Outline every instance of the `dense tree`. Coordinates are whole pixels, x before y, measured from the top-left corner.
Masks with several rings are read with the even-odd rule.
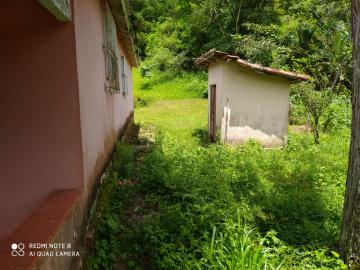
[[[251,61],[284,69],[306,72],[313,77],[316,90],[322,90],[338,93],[351,88],[351,59],[350,24],[350,6],[348,0],[235,0],[170,0],[166,1],[148,0],[134,0],[136,28],[138,35],[138,42],[145,67],[162,70],[169,69],[194,69],[193,61],[195,57],[212,48],[238,54]]]
[[[360,269],[360,16],[360,2],[357,0],[352,0],[352,18],[353,53],[354,66],[353,73],[353,117],[351,143],[349,158],[349,165],[346,190],[341,238],[341,246],[344,259],[347,260],[353,269]]]
[[[167,1],[145,0],[134,0],[134,5],[136,21],[136,28],[142,57],[148,60],[158,54],[170,56],[181,55],[181,68],[188,69],[193,69],[193,59],[201,53],[213,48],[235,53],[236,49],[236,42],[233,37],[236,34],[243,33],[245,30],[244,23],[260,23],[267,24],[279,22],[274,6],[273,1],[255,0],[206,0],[171,0]],[[169,47],[167,43],[169,36],[177,40],[177,46]],[[167,31],[160,30],[164,24]],[[150,63],[144,63],[145,65],[150,66]],[[157,48],[156,53],[152,48]]]

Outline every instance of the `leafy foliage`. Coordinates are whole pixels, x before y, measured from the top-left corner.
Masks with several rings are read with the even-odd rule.
[[[142,145],[133,148],[125,145],[118,146],[116,155],[104,178],[95,219],[96,239],[94,251],[87,260],[87,269],[111,269],[118,261],[128,269],[347,269],[336,251],[338,241],[347,163],[349,131],[351,110],[348,91],[351,87],[351,47],[349,33],[349,2],[345,0],[276,0],[272,1],[256,0],[171,0],[167,1],[145,0],[134,0],[136,31],[143,61],[139,70],[134,73],[135,83],[136,120],[144,125],[155,125],[157,129],[156,142],[144,151]],[[303,125],[309,112],[316,140],[322,130],[321,144],[315,144],[308,133],[290,132],[288,147],[281,150],[264,150],[253,140],[243,146],[229,147],[218,143],[211,145],[207,143],[206,122],[206,101],[199,98],[205,96],[207,91],[206,75],[200,72],[190,73],[194,70],[193,61],[200,53],[212,48],[238,54],[251,61],[279,68],[305,72],[313,77],[312,85],[294,87],[291,97],[292,104],[291,121],[298,125]],[[139,193],[143,195],[145,204],[133,211],[142,215],[136,223],[129,222],[128,209]],[[136,186],[122,184],[127,178],[142,179]]]
[[[159,1],[153,0],[135,0],[134,5],[136,20],[136,29],[143,62],[142,67],[147,73],[156,70],[166,71],[170,70],[177,71],[194,69],[193,60],[202,53],[212,48],[216,48],[231,53],[236,53],[251,61],[278,68],[308,73],[313,79],[316,90],[325,90],[334,93],[341,93],[351,88],[351,61],[350,14],[350,2],[346,0],[304,0],[300,1],[288,0],[265,1],[261,0],[242,0],[238,1],[230,0],[192,0],[188,1],[180,0]]]
[[[301,84],[294,87],[295,92],[298,94],[305,107],[307,111],[311,117],[311,124],[314,136],[315,143],[320,143],[319,131],[320,125],[320,119],[331,102],[331,96],[329,92],[325,91],[314,91],[313,85],[309,84]]]
[[[94,257],[90,260],[94,269],[111,269],[111,265],[119,258],[128,263],[127,268],[133,269],[266,269],[307,269],[346,269],[336,252],[331,252],[329,248],[335,248],[338,236],[346,169],[347,142],[343,140],[345,133],[324,136],[322,145],[314,145],[310,136],[292,134],[287,150],[265,150],[253,142],[234,148],[224,146],[219,144],[206,147],[197,146],[196,143],[173,143],[171,137],[159,134],[156,144],[143,160],[143,164],[135,176],[143,180],[138,188],[111,184],[111,193],[106,195],[111,203],[102,210],[98,225],[98,239]],[[143,220],[134,227],[121,217],[121,210],[131,196],[137,190],[144,192],[147,204],[152,206],[153,211],[139,210],[146,213]],[[128,164],[121,169],[134,168],[132,159],[128,159]]]
[[[129,176],[133,169],[133,153],[130,147],[119,143],[116,148],[116,151],[111,162],[102,177],[102,184],[98,193],[96,209],[94,209],[93,218],[91,222],[91,226],[95,231],[94,247],[90,254],[88,254],[85,264],[85,269],[90,269],[94,270],[99,269],[105,269],[103,270],[113,269],[113,264],[118,261],[118,257],[121,253],[121,243],[119,242],[118,235],[124,230],[124,226],[120,222],[120,214],[125,204],[133,192],[127,188],[119,186],[119,181]],[[121,200],[117,200],[121,197]]]
[[[348,144],[346,138],[349,132],[347,128],[323,135],[322,144],[314,146],[311,136],[304,134],[291,134],[288,147],[283,150],[263,150],[255,141],[235,148],[217,144],[203,147],[188,137],[203,120],[196,122],[198,116],[191,111],[184,110],[189,115],[185,122],[178,121],[176,125],[160,124],[167,119],[162,117],[146,118],[150,123],[156,120],[159,131],[157,141],[141,159],[143,164],[135,167],[132,151],[128,146],[120,146],[113,162],[111,177],[106,180],[107,191],[101,197],[108,202],[99,209],[97,223],[97,240],[94,254],[89,260],[92,269],[110,269],[120,259],[130,269],[266,269],[306,269],[346,269],[335,251],[338,237],[346,172]],[[125,207],[132,201],[132,196],[139,191],[145,194],[146,205],[150,205],[150,210],[145,208],[136,210],[145,214],[144,218],[132,226],[124,216]],[[141,178],[140,187],[119,185],[116,178]],[[155,113],[155,104],[141,109],[140,121]],[[168,113],[174,122],[178,115]],[[188,129],[188,133],[179,132],[180,128]],[[189,105],[184,102],[182,110]],[[189,125],[193,120],[196,125]],[[203,111],[206,117],[206,106]]]
[[[142,77],[139,69],[135,69],[133,73],[135,85],[134,99],[135,101],[135,107],[140,107],[149,106],[150,104],[159,100],[181,99],[200,98],[207,98],[207,74],[204,72],[195,72],[197,73],[184,72],[175,75],[171,72],[155,72],[150,76]]]
[[[327,91],[314,91],[314,85],[310,84],[300,84],[292,86],[291,101],[290,120],[290,124],[295,125],[301,125],[308,124],[311,128],[314,135],[314,139],[316,143],[320,143],[320,131],[327,132],[335,132],[338,130],[350,128],[351,122],[351,100],[348,95],[334,95]]]

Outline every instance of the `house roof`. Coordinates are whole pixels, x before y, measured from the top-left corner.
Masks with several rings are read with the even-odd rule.
[[[284,77],[292,81],[308,81],[311,77],[307,75],[281,70],[263,66],[258,64],[254,64],[240,58],[239,56],[231,55],[230,54],[212,49],[199,57],[195,60],[195,64],[199,66],[203,66],[208,67],[209,65],[217,60],[223,60],[227,62],[233,62],[253,71],[268,74]]]
[[[108,0],[108,3],[116,24],[118,32],[124,42],[126,49],[131,61],[134,66],[138,66],[139,59],[138,58],[137,49],[134,40],[134,33],[130,19],[132,12],[131,6],[130,5],[129,0]]]

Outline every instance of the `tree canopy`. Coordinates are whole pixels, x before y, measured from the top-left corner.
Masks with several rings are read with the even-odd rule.
[[[307,73],[314,79],[314,85],[317,90],[328,90],[335,93],[340,93],[351,88],[352,75],[351,60],[350,11],[350,2],[345,0],[192,0],[133,0],[134,18],[140,55],[143,60],[142,67],[146,70],[195,70],[193,60],[202,53],[213,48],[235,54],[253,62],[282,69]]]

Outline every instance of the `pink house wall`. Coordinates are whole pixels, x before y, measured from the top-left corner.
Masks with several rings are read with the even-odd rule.
[[[0,13],[0,72],[1,76],[0,99],[0,239],[6,236],[19,223],[51,192],[58,189],[82,188],[83,178],[79,104],[74,23],[63,23],[58,21],[36,1],[19,0],[17,1],[4,1],[1,6]]]
[[[94,180],[99,173],[116,141],[119,130],[125,125],[126,121],[133,109],[131,67],[126,60],[129,86],[129,92],[125,97],[122,93],[114,94],[108,93],[105,89],[105,61],[103,49],[103,16],[99,0],[77,0],[75,3],[75,24],[77,55],[77,61],[79,84],[81,125],[83,157],[85,184],[85,189],[90,189]],[[119,55],[124,55],[124,53],[119,45]]]
[[[0,94],[0,239],[4,238],[38,206],[51,192],[61,189],[84,189],[79,215],[85,215],[87,202],[95,179],[100,173],[117,138],[119,130],[123,128],[133,109],[131,65],[126,60],[129,90],[127,95],[106,93],[105,88],[105,63],[103,49],[103,17],[99,0],[73,0],[73,19],[70,23],[59,22],[36,1],[19,0],[4,2],[0,10],[0,60],[1,83]],[[124,55],[123,47],[119,42],[119,55]]]

